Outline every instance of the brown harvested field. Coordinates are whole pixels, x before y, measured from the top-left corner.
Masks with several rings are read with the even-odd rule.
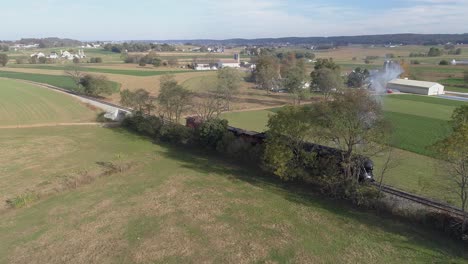
[[[291,102],[289,96],[286,94],[272,93],[268,94],[264,91],[254,89],[254,85],[251,83],[243,82],[239,94],[235,96],[232,106],[232,110],[255,109],[265,107],[274,107],[283,105]],[[163,75],[151,76],[134,76],[104,73],[95,73],[97,74],[106,76],[110,80],[121,84],[121,89],[125,89],[134,90],[142,88],[150,91],[153,96],[158,96],[160,85],[160,80]],[[185,86],[188,80],[206,78],[212,79],[216,77],[216,72],[210,71],[189,71],[185,73],[179,73],[174,75],[175,79],[181,84]],[[38,69],[28,68],[20,68],[4,67],[5,71],[28,73],[52,75],[64,75],[64,72],[55,70]],[[196,93],[203,92],[201,93],[207,92],[199,84],[194,87],[187,87]],[[120,99],[120,95],[116,93],[107,98],[110,102],[118,103]]]

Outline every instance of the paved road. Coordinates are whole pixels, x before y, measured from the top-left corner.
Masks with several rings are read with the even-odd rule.
[[[452,100],[461,101],[463,101],[468,102],[468,97],[455,96],[451,95],[440,95],[436,97]]]

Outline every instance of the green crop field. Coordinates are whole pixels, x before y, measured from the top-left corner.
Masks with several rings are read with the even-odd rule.
[[[5,125],[24,125],[49,123],[72,122],[94,121],[96,116],[96,112],[91,110],[77,100],[69,96],[43,88],[13,80],[4,79],[0,79],[0,126]]]
[[[137,76],[155,76],[169,74],[173,74],[191,72],[187,70],[175,70],[171,71],[165,70],[160,71],[140,70],[125,70],[115,69],[97,68],[87,67],[80,67],[80,71],[84,72],[101,73],[105,73],[122,75]],[[16,68],[39,69],[48,70],[65,71],[67,67],[63,66],[39,65],[12,65],[12,67]]]
[[[43,83],[69,90],[76,90],[76,85],[70,77],[57,75],[49,75],[41,74],[27,73],[15,72],[1,71],[0,69],[0,77],[7,78],[24,80],[36,82]],[[115,82],[110,81],[113,87],[116,92],[120,89],[120,84]]]
[[[0,211],[0,263],[177,263],[186,262],[203,263],[314,263],[318,262],[335,263],[463,263],[468,256],[461,245],[421,228],[404,224],[370,212],[361,212],[292,187],[288,188],[274,179],[258,177],[256,170],[238,167],[215,155],[155,144],[148,140],[121,130],[95,127],[51,127],[45,128],[0,130],[0,144],[8,147],[0,152],[0,159],[9,161],[6,167],[2,167],[2,196],[6,191],[10,196],[25,190],[50,192],[21,208]],[[97,163],[113,161],[115,153],[125,153],[124,162],[131,163],[133,167],[123,172],[97,178],[91,182],[64,190],[59,188],[64,179],[78,170],[85,170],[91,174],[100,167]]]

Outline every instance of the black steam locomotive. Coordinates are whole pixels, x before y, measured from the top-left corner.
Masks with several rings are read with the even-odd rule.
[[[312,152],[316,154],[317,165],[314,169],[321,171],[325,171],[328,169],[332,169],[339,168],[343,158],[343,151],[338,149],[317,144],[311,143],[304,143],[304,150],[308,152]],[[360,155],[355,155],[352,159],[354,166],[353,170],[359,177],[359,181],[363,182],[366,181],[374,181],[373,171],[374,167],[373,161],[367,157]],[[228,130],[233,133],[236,137],[241,138],[245,141],[254,145],[259,144],[263,144],[267,138],[267,134],[250,131],[228,126]]]

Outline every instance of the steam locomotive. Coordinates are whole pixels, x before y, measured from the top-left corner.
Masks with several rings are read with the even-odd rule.
[[[343,158],[343,151],[338,149],[317,144],[311,143],[306,143],[303,145],[306,152],[312,152],[316,154],[317,167],[314,169],[323,170],[339,168]],[[360,182],[374,182],[374,177],[373,172],[374,166],[373,161],[367,157],[360,155],[353,155],[352,161],[354,165],[353,172],[357,174]],[[249,131],[229,126],[228,130],[236,136],[253,145],[259,144],[263,144],[267,138],[267,134]]]

